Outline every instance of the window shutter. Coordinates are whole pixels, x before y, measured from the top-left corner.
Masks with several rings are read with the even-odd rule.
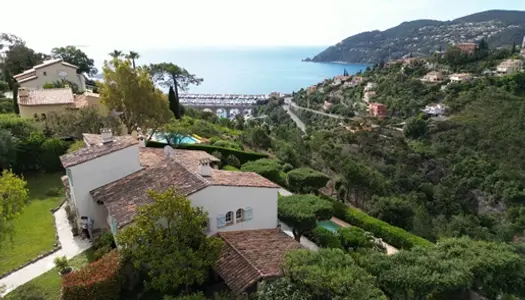
[[[226,217],[223,213],[223,215],[219,215],[217,218],[217,228],[222,228],[226,226]]]
[[[244,220],[251,220],[252,218],[252,208],[250,207],[248,207],[244,209]]]
[[[111,230],[114,236],[115,235],[117,234],[117,224],[116,220],[112,218],[111,226]]]

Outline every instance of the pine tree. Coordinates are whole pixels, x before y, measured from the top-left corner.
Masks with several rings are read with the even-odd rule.
[[[344,69],[343,77],[344,76],[348,76],[348,73],[346,69]]]
[[[180,109],[179,100],[176,96],[173,87],[170,86],[169,91],[168,97],[170,110],[172,111],[176,119],[180,119],[181,118],[181,114]]]
[[[516,42],[514,42],[511,50],[511,54],[517,53],[516,52]]]

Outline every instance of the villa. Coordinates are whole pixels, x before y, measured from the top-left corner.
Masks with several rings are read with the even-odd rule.
[[[472,78],[472,76],[468,73],[454,73],[456,74],[452,74],[449,76],[449,80],[453,83],[461,83],[470,81]]]
[[[456,48],[460,49],[460,51],[466,54],[473,54],[476,50],[478,46],[476,43],[459,43],[454,45]]]
[[[68,174],[62,178],[66,191],[68,202],[79,218],[90,220],[93,231],[109,229],[114,235],[127,226],[133,226],[133,221],[139,207],[153,202],[146,190],[164,191],[169,187],[173,187],[192,202],[195,207],[200,207],[209,213],[206,231],[207,236],[215,235],[226,241],[216,268],[217,273],[236,294],[256,288],[256,283],[262,279],[282,276],[279,266],[287,250],[303,247],[278,228],[277,201],[280,186],[255,173],[217,170],[218,159],[203,151],[179,150],[167,146],[163,149],[145,147],[143,140],[127,136],[113,136],[110,130],[103,130],[101,135],[91,134],[84,134],[84,143],[86,147],[60,157],[63,166]]]
[[[497,74],[501,76],[508,75],[521,71],[523,64],[521,60],[517,59],[509,59],[504,61],[498,65],[496,70]]]
[[[13,76],[20,86],[33,90],[36,89],[42,89],[46,83],[50,83],[63,80],[64,79],[77,85],[80,92],[82,92],[86,90],[85,78],[83,74],[77,74],[78,67],[63,61],[62,59],[55,59],[46,61],[27,70],[22,73]]]
[[[325,100],[323,106],[323,110],[326,111],[327,111],[333,108],[334,104],[330,102]]]
[[[315,85],[313,85],[307,88],[307,95],[309,95],[313,93],[317,90],[317,86]]]
[[[70,88],[37,89],[31,89],[24,87],[20,87],[18,93],[18,97],[17,102],[19,106],[20,116],[24,118],[31,118],[36,117],[45,119],[47,113],[54,111],[60,111],[68,109],[77,109],[88,106],[93,106],[98,108],[102,112],[106,112],[107,110],[100,102],[99,95],[94,93],[86,92],[81,95],[74,95]]]
[[[376,117],[383,118],[387,117],[388,114],[387,109],[385,104],[378,103],[374,102],[370,103],[369,104],[369,111],[372,116]]]
[[[443,81],[444,79],[444,77],[442,73],[437,71],[432,71],[428,73],[422,78],[421,79],[422,82],[433,83],[439,83]]]

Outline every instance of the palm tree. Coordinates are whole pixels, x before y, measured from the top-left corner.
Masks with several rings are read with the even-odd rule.
[[[119,50],[114,50],[108,54],[114,58],[119,58],[123,56],[123,52]]]
[[[139,58],[140,58],[140,56],[137,52],[131,51],[130,50],[129,54],[126,55],[126,58],[132,61],[133,70],[134,68],[135,70],[135,60]]]

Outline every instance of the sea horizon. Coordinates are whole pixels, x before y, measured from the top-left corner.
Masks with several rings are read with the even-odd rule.
[[[193,93],[246,94],[268,94],[272,92],[290,93],[320,82],[327,78],[343,74],[345,70],[350,74],[354,74],[366,68],[366,64],[347,64],[335,62],[322,63],[316,62],[303,62],[302,60],[308,57],[312,57],[326,48],[322,46],[275,46],[257,47],[253,46],[241,47],[233,47],[225,46],[213,47],[190,47],[167,49],[144,50],[140,52],[140,57],[137,61],[137,65],[147,65],[151,63],[171,62],[180,66],[199,77],[204,79],[202,84],[198,86],[190,86],[188,92]],[[100,71],[104,60],[110,57],[95,57],[96,64]]]

